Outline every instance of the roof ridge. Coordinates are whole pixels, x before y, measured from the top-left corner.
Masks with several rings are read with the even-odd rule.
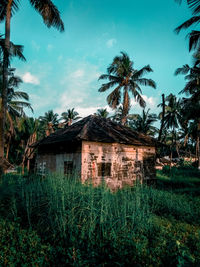
[[[94,116],[90,115],[91,116],[87,116],[85,119],[89,119],[89,120],[87,120],[86,121],[86,122],[81,129],[78,135],[76,136],[80,138],[80,139],[85,138],[83,137],[87,134],[85,133],[89,131],[88,130],[87,128],[88,128],[91,121],[90,120],[89,117],[90,118],[91,117],[94,121]]]

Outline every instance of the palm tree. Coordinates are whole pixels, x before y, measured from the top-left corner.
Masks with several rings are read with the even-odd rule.
[[[48,112],[45,112],[44,116],[40,116],[39,119],[40,122],[43,127],[44,130],[46,134],[46,136],[48,136],[52,133],[55,132],[56,128],[57,130],[58,128],[59,123],[58,114],[53,112],[53,110],[49,110]]]
[[[3,165],[4,151],[4,129],[5,119],[7,100],[7,83],[8,81],[7,70],[9,66],[9,57],[11,49],[10,36],[11,22],[11,18],[14,12],[18,10],[20,1],[18,0],[9,0],[5,1],[0,1],[0,22],[5,20],[5,49],[3,55],[3,76],[2,99],[2,106],[0,114],[0,169]],[[64,31],[64,25],[60,17],[60,14],[58,10],[51,0],[30,0],[31,4],[34,8],[42,17],[45,24],[49,27],[53,26],[54,27],[61,31]]]
[[[179,154],[177,139],[177,133],[176,129],[180,127],[181,126],[183,121],[182,118],[181,100],[179,99],[177,100],[176,96],[172,94],[171,94],[165,98],[166,102],[168,102],[165,108],[164,127],[165,128],[167,129],[171,129],[171,152],[171,160],[172,158],[172,152],[174,145],[176,148],[178,156]]]
[[[150,109],[149,108],[146,112],[143,108],[142,115],[138,114],[130,114],[129,117],[129,126],[134,129],[134,130],[147,135],[154,136],[155,136],[156,133],[158,133],[158,129],[153,125],[157,120],[157,115],[152,113],[149,113]]]
[[[114,87],[114,90],[108,95],[107,99],[108,105],[114,109],[118,107],[121,101],[122,89],[123,91],[123,107],[121,123],[124,125],[127,121],[127,117],[130,107],[130,99],[129,92],[131,92],[135,99],[139,104],[140,106],[144,108],[146,104],[145,101],[141,95],[142,91],[140,87],[142,85],[146,86],[150,86],[156,88],[155,82],[151,79],[143,78],[143,75],[153,71],[149,65],[145,66],[141,69],[137,70],[133,68],[133,61],[131,61],[129,57],[125,52],[121,52],[121,55],[114,58],[113,61],[107,69],[107,74],[104,74],[99,77],[99,80],[103,80],[106,79],[110,81],[106,83],[99,88],[99,92],[103,92],[109,89]]]
[[[161,142],[163,141],[162,137],[163,137],[164,124],[165,112],[165,96],[166,95],[162,94],[162,103],[161,103],[157,106],[160,107],[161,105],[162,109],[162,113],[161,111],[160,116],[161,121],[160,128],[159,132],[158,141]]]
[[[189,19],[176,28],[175,31],[178,34],[181,30],[186,29],[195,24],[198,24],[200,21],[200,0],[187,0],[188,5],[189,7],[192,11],[193,16]],[[200,46],[200,31],[194,30],[192,30],[189,35],[189,51],[192,51],[190,50],[195,49],[199,50]],[[181,3],[181,0],[175,0],[177,1]]]
[[[7,98],[6,115],[6,124],[7,132],[6,130],[7,142],[6,141],[7,146],[6,159],[8,159],[8,156],[11,139],[15,132],[14,129],[14,121],[15,119],[25,115],[24,108],[29,108],[32,112],[33,110],[29,102],[29,97],[27,93],[20,91],[16,91],[19,87],[22,82],[21,78],[17,76],[14,75],[14,73],[15,69],[8,69],[8,94]],[[2,74],[0,70],[0,88],[2,88]],[[2,96],[0,91],[0,107],[1,109],[2,101]],[[24,100],[26,101],[21,101]]]
[[[109,113],[105,107],[105,109],[101,108],[102,109],[98,109],[96,115],[103,118],[108,118]]]
[[[122,105],[119,105],[116,109],[114,115],[110,117],[111,119],[112,120],[117,123],[121,123],[122,117],[123,108]]]
[[[59,120],[62,120],[64,125],[70,126],[71,124],[81,118],[79,115],[78,117],[79,113],[74,110],[74,108],[70,109],[68,109],[67,112],[63,112],[61,115],[61,119]]]
[[[0,174],[3,168],[3,164],[4,160],[3,161],[4,155],[4,144],[5,128],[4,130],[6,119],[6,109],[8,93],[7,88],[6,86],[6,91],[5,89],[5,76],[4,78],[5,71],[6,73],[6,82],[7,86],[9,86],[8,81],[8,79],[11,74],[11,73],[15,70],[7,67],[6,71],[5,70],[5,64],[3,64],[5,53],[6,55],[5,39],[3,39],[1,35],[0,38],[0,74],[1,84],[0,89],[1,95],[0,124]],[[10,59],[11,59],[16,56],[20,59],[24,61],[26,60],[24,56],[23,55],[23,46],[19,45],[14,45],[11,41],[10,43],[10,47],[9,54],[6,62],[8,67],[10,64]]]
[[[190,97],[186,98],[183,98],[182,104],[183,106],[183,115],[185,122],[186,126],[188,124],[189,120],[194,120],[197,124],[197,131],[196,148],[196,152],[198,160],[198,167],[200,170],[200,147],[199,149],[200,143],[200,112],[200,62],[198,54],[197,53],[194,57],[194,63],[192,67],[188,65],[184,65],[183,67],[177,69],[175,73],[175,75],[177,75],[181,74],[185,75],[185,78],[187,81],[186,85],[180,93],[184,93],[188,96]]]

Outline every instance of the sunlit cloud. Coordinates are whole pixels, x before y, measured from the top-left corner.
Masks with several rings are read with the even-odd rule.
[[[147,95],[142,95],[142,96],[146,103],[146,109],[150,109],[150,112],[156,112],[158,110],[157,106],[159,101],[157,97],[151,97],[153,96],[148,97]],[[140,103],[138,103],[133,99],[131,99],[131,107],[132,109],[131,114],[133,110],[134,112],[135,113],[141,113],[142,109],[139,104]]]
[[[22,76],[23,82],[26,83],[37,85],[41,84],[40,83],[39,79],[34,75],[33,75],[29,72],[27,72],[23,75]]]
[[[106,46],[109,48],[113,47],[116,43],[118,41],[116,39],[112,38],[113,39],[110,39],[106,42]]]
[[[49,44],[47,46],[47,51],[49,52],[53,50],[53,45]]]

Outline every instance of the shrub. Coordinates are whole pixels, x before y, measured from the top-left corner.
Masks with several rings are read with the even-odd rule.
[[[35,231],[29,230],[22,230],[18,222],[8,222],[10,221],[0,219],[0,265],[3,266],[49,266],[49,257],[50,247],[47,245],[43,245],[40,238],[38,236]]]

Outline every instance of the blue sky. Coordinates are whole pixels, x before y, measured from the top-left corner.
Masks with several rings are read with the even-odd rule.
[[[185,82],[183,77],[175,77],[174,72],[176,68],[191,62],[191,55],[188,51],[188,42],[185,38],[187,32],[185,31],[178,35],[173,32],[175,28],[192,15],[184,3],[180,6],[173,0],[142,0],[138,1],[132,0],[61,0],[53,1],[60,11],[65,25],[65,32],[61,33],[54,29],[48,29],[43,23],[42,19],[27,0],[21,0],[20,9],[11,20],[11,39],[14,43],[24,45],[24,52],[27,62],[21,62],[17,59],[13,60],[12,65],[17,68],[17,73],[23,78],[24,82],[20,88],[30,94],[30,101],[34,110],[34,116],[38,117],[51,109],[60,114],[70,108],[75,108],[82,117],[93,113],[99,108],[107,108],[106,97],[109,92],[101,93],[97,92],[102,82],[98,82],[98,77],[105,72],[112,59],[122,51],[126,51],[134,62],[134,67],[138,69],[149,63],[154,71],[146,76],[155,80],[157,84],[157,90],[143,86],[143,94],[149,108],[153,112],[159,111],[156,107],[161,100],[161,93],[168,94],[172,93],[177,94],[183,87]],[[132,100],[132,107],[131,112],[141,112],[141,108]],[[0,32],[4,31],[4,25],[0,24]]]

